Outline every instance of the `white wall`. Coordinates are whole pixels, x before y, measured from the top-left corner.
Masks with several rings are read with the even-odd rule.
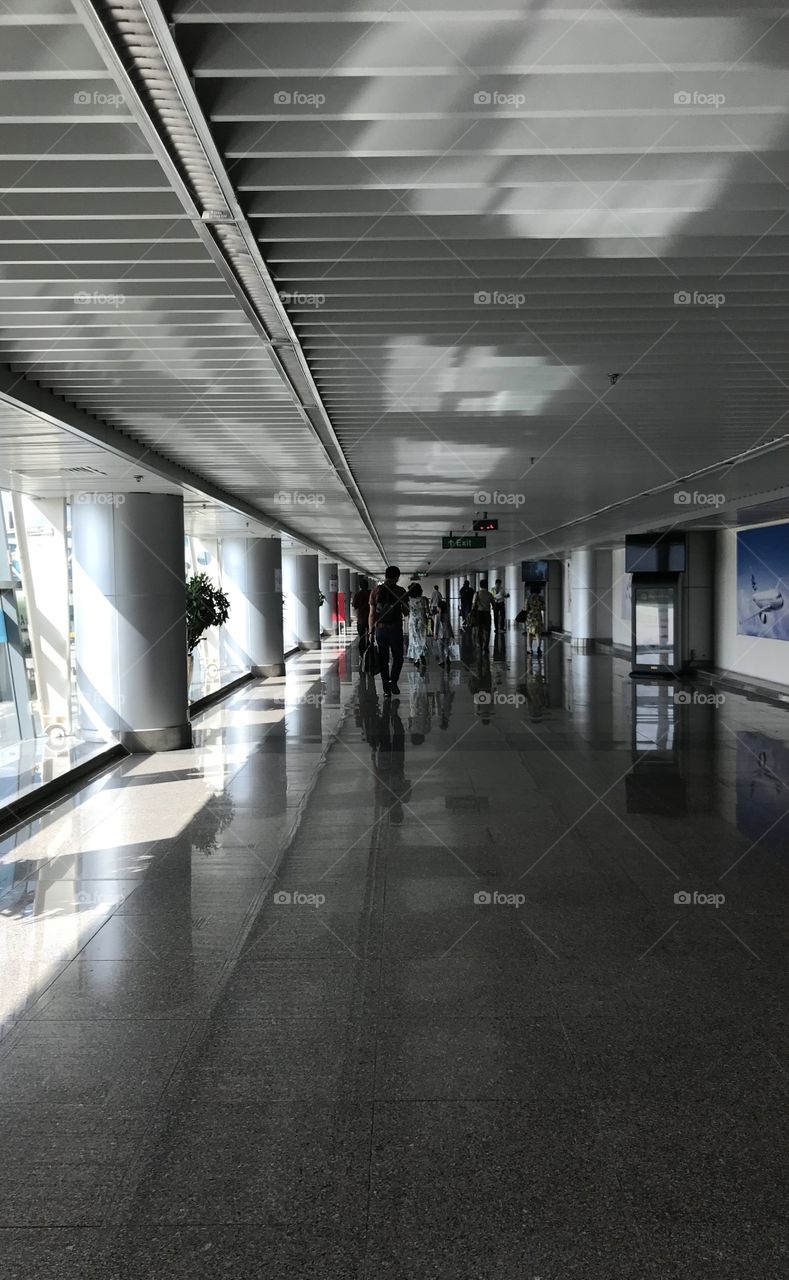
[[[625,573],[625,551],[623,547],[612,550],[612,593],[611,606],[612,610],[611,625],[612,640],[614,644],[631,648],[631,604],[629,591],[631,575]]]
[[[736,569],[737,545],[736,530],[723,530],[716,535],[716,601],[715,606],[716,666],[721,669],[789,685],[789,642],[741,635],[737,635]]]

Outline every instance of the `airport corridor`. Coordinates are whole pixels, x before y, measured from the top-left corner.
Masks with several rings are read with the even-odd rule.
[[[251,682],[197,720],[194,750],[130,758],[0,843],[0,1130],[5,1142],[0,1194],[0,1272],[5,1280],[204,1280],[271,1276],[281,1280],[630,1280],[733,1280],[778,1275],[786,1258],[784,1192],[779,1170],[788,1115],[786,926],[789,720],[784,709],[662,681],[631,681],[625,662],[551,641],[543,659],[527,657],[523,637],[512,631],[487,656],[467,649],[448,672],[432,661],[424,679],[407,664],[391,704],[357,673],[356,649],[339,640],[289,660],[285,678]]]

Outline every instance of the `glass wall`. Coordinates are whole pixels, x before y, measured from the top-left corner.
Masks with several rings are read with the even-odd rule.
[[[224,627],[209,629],[193,651],[188,699],[193,702],[224,687],[245,674],[246,668],[240,664],[237,653]],[[221,556],[221,541],[187,535],[185,541],[185,570],[187,578],[198,573],[206,573],[216,587],[223,588]]]

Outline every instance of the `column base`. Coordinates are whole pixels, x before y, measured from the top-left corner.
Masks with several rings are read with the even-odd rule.
[[[571,640],[571,645],[574,650],[578,652],[585,652],[589,653],[594,651],[595,646],[595,642],[592,638],[574,639]]]
[[[256,677],[277,677],[285,675],[285,663],[283,661],[268,664],[254,665],[251,668],[252,675]]]
[[[192,746],[192,726],[188,722],[182,725],[159,729],[132,731],[120,731],[114,734],[120,743],[131,753],[151,753],[187,749]]]
[[[298,643],[298,648],[302,651],[310,651],[319,650],[321,647],[321,641],[309,642],[303,641]]]

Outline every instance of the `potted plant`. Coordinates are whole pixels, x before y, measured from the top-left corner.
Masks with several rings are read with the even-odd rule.
[[[190,577],[186,583],[187,660],[188,676],[188,687],[191,686],[195,648],[210,627],[223,625],[229,617],[230,603],[227,594],[213,584],[207,573],[201,572]]]

